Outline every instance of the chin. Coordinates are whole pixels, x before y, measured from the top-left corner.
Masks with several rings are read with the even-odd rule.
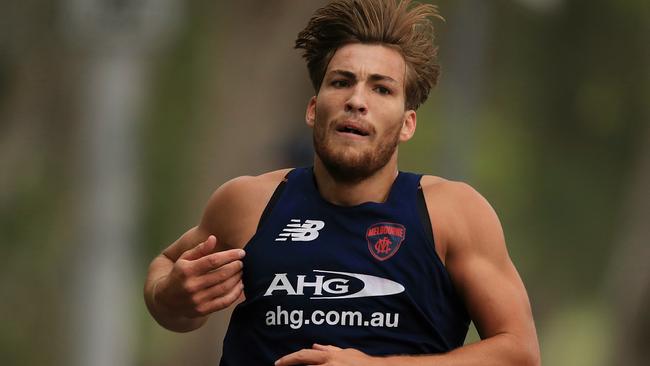
[[[337,148],[327,144],[321,144],[314,141],[314,145],[316,154],[330,175],[336,180],[341,182],[352,183],[358,182],[373,175],[387,164],[395,149],[391,149],[372,151],[365,148],[363,152],[351,147]]]
[[[324,129],[318,128],[318,123],[313,135],[313,144],[315,152],[321,162],[332,177],[339,182],[350,183],[358,182],[372,176],[381,169],[388,163],[395,153],[399,142],[399,129],[381,136],[374,144],[347,144],[332,138],[332,136],[327,134]]]

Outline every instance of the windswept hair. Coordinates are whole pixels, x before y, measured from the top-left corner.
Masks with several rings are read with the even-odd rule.
[[[434,28],[430,18],[442,18],[434,5],[414,3],[408,0],[335,0],[314,13],[305,29],[300,32],[295,42],[295,49],[303,49],[303,56],[307,62],[310,78],[316,92],[318,93],[328,65],[338,48],[350,43],[379,44],[396,49],[404,57],[407,68],[405,84],[406,108],[415,110],[427,99],[430,89],[436,85],[441,70],[437,60],[437,48],[434,44]]]

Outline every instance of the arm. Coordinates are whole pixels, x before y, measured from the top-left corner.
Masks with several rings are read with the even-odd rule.
[[[160,325],[172,331],[185,332],[199,328],[205,323],[209,314],[227,307],[237,300],[242,291],[241,275],[243,251],[239,249],[219,252],[220,248],[215,237],[210,235],[201,227],[197,226],[189,230],[151,262],[144,288],[145,302],[150,313]]]
[[[496,213],[485,199],[467,184],[444,181],[442,189],[432,190],[427,195],[430,208],[443,202],[444,208],[439,211],[430,210],[433,227],[439,229],[437,238],[446,250],[445,263],[453,282],[463,299],[481,337],[481,341],[457,349],[446,354],[422,357],[398,357],[386,360],[388,365],[483,365],[527,365],[536,366],[541,364],[537,337],[529,301],[525,288],[507,252],[503,232]]]
[[[312,349],[305,349],[283,357],[275,364],[285,366],[305,363],[321,365],[350,365],[359,364],[381,366],[421,365],[442,366],[486,366],[495,365],[540,366],[538,342],[529,302],[524,286],[508,255],[500,223],[494,211],[483,197],[466,184],[443,181],[427,186],[422,180],[433,226],[436,230],[436,240],[452,280],[465,302],[471,317],[477,327],[482,340],[476,343],[461,347],[446,354],[413,356],[371,357],[353,349],[340,349],[336,347],[315,345]]]
[[[241,279],[242,264],[241,259],[244,255],[243,247],[254,234],[260,217],[273,192],[289,169],[267,173],[256,177],[245,176],[234,179],[219,187],[209,199],[199,225],[189,230],[153,260],[150,265],[144,288],[145,301],[149,311],[159,324],[170,330],[181,332],[187,332],[201,327],[206,321],[209,314],[223,309],[234,303],[241,296],[243,286]]]

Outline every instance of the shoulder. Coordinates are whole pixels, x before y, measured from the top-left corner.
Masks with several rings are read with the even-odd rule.
[[[255,230],[260,217],[269,200],[277,187],[291,169],[282,169],[255,176],[241,176],[230,180],[219,187],[213,192],[206,205],[200,225],[208,232],[215,234],[219,240],[224,240],[227,246],[236,247],[244,245]]]
[[[445,208],[462,215],[470,213],[474,211],[492,210],[491,206],[485,198],[475,189],[470,185],[464,182],[454,181],[439,177],[434,176],[424,175],[420,181],[427,202],[431,201],[438,205],[444,205]]]
[[[492,239],[498,238],[497,242],[503,242],[501,226],[496,213],[488,201],[475,189],[469,184],[433,176],[422,176],[421,184],[437,240],[443,247],[445,255],[467,249],[487,250],[489,248],[481,247],[487,238]]]
[[[234,203],[244,200],[252,200],[273,192],[277,186],[291,169],[283,169],[266,173],[256,176],[241,176],[228,181],[216,189],[208,201],[208,206],[222,204],[227,202]]]

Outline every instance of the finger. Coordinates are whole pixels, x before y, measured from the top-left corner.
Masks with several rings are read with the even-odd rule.
[[[202,315],[207,315],[216,311],[224,309],[231,305],[238,299],[241,294],[243,290],[243,284],[239,281],[238,285],[233,287],[230,292],[223,296],[214,299],[199,306],[196,310]]]
[[[312,348],[316,350],[327,351],[337,351],[341,350],[341,348],[334,346],[330,345],[326,345],[316,344],[317,343],[313,344]]]
[[[200,258],[211,253],[215,250],[216,246],[217,239],[214,235],[210,235],[204,242],[200,243],[193,248],[186,251],[181,255],[179,259],[190,260],[195,260]]]
[[[204,274],[217,269],[231,262],[242,259],[246,253],[241,249],[232,249],[207,255],[193,261],[192,264],[194,274]]]
[[[232,277],[237,276],[241,277],[243,266],[244,266],[241,261],[235,261],[227,264],[216,270],[209,272],[198,277],[196,277],[195,281],[196,285],[195,290],[200,291],[220,284],[231,279]]]
[[[205,289],[201,291],[195,295],[195,299],[198,303],[203,302],[210,301],[216,298],[221,297],[227,294],[232,291],[233,287],[241,285],[241,272],[230,278],[225,281]]]
[[[236,275],[241,273],[243,268],[243,262],[239,260],[234,261],[224,265],[217,269],[200,276],[198,279],[203,284],[203,288],[211,287],[219,283],[223,282]]]
[[[279,359],[275,362],[275,366],[287,366],[294,365],[307,364],[320,365],[326,362],[326,353],[322,351],[318,350],[310,349],[304,349],[285,356]]]
[[[242,291],[239,296],[234,303],[237,304],[244,302],[246,300],[245,293],[246,292]],[[243,284],[242,285],[243,287]]]

